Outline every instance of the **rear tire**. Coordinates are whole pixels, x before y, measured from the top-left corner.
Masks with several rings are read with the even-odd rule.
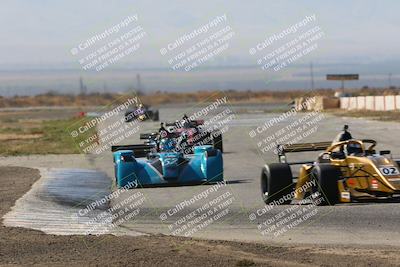
[[[214,148],[220,150],[222,154],[223,152],[223,144],[222,133],[219,131],[215,131],[217,132],[214,132],[212,136],[213,136],[213,146]]]
[[[152,120],[155,121],[159,121],[159,111],[158,110],[154,110],[152,116]]]
[[[266,204],[269,204],[275,201],[281,204],[290,204],[292,199],[290,195],[293,191],[293,178],[291,170],[289,165],[285,163],[271,163],[273,164],[268,164],[263,167],[261,175],[261,187],[263,199]]]
[[[139,137],[140,140],[148,140],[150,137],[151,133],[143,133],[145,134],[141,133]]]
[[[311,175],[314,180],[315,178],[316,184],[316,192],[320,193],[320,197],[322,197],[322,201],[317,205],[334,205],[339,202],[339,192],[337,183],[341,175],[340,170],[336,167],[329,164],[319,164],[313,168]]]

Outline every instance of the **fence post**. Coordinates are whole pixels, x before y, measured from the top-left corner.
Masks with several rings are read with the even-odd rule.
[[[365,95],[364,98],[364,110],[367,110],[367,99]]]
[[[384,95],[383,98],[383,110],[386,111],[387,111],[386,104],[386,95]]]
[[[373,111],[376,111],[376,96],[373,96]]]

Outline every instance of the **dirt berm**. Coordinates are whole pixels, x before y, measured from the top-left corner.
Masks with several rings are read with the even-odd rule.
[[[0,266],[21,265],[60,266],[85,266],[89,265],[104,266],[125,266],[129,265],[138,266],[339,266],[399,266],[400,256],[396,248],[367,248],[316,246],[286,246],[224,241],[201,240],[157,235],[153,236],[128,237],[104,236],[61,236],[47,235],[39,231],[20,228],[9,228],[2,225],[0,229]],[[8,212],[18,198],[28,191],[33,183],[39,178],[39,172],[34,169],[18,167],[0,167],[0,217]]]

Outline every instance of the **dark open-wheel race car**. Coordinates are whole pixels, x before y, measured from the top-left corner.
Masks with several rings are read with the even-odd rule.
[[[112,146],[116,184],[119,189],[133,183],[140,187],[155,186],[178,185],[188,185],[220,182],[223,181],[223,161],[221,151],[209,145],[194,146],[192,154],[185,154],[175,150],[176,144],[174,138],[163,138],[160,142],[160,147],[156,150],[154,145],[149,144]]]
[[[392,159],[391,152],[387,150],[377,152],[375,148],[377,142],[373,140],[353,140],[355,139],[336,143],[324,142],[283,145],[278,145],[279,163],[273,163],[267,164],[263,167],[261,177],[261,186],[263,198],[266,204],[274,203],[289,204],[292,196],[295,200],[300,200],[317,195],[322,199],[319,205],[333,205],[340,202],[348,202],[366,200],[375,200],[383,198],[394,198],[400,196],[400,176],[399,167],[400,161]],[[315,161],[288,162],[286,153],[299,152],[322,151]],[[295,164],[300,166],[298,177],[293,177],[292,168]]]
[[[137,107],[129,109],[125,112],[125,121],[128,122],[135,121],[133,120],[139,119],[140,121],[151,120],[155,121],[159,121],[159,111],[155,109],[152,109],[149,107],[141,104],[137,106]]]
[[[176,151],[179,151],[185,154],[190,154],[194,152],[194,147],[202,145],[210,145],[214,148],[219,150],[219,151],[223,152],[223,145],[222,132],[217,129],[210,130],[203,126],[204,122],[203,120],[194,120],[192,121],[188,120],[183,123],[178,122],[170,123],[165,123],[166,128],[160,129],[156,132],[140,134],[140,139],[145,140],[144,143],[149,145],[153,145],[156,149],[160,149],[160,143],[163,139],[168,138],[174,138],[176,143]]]

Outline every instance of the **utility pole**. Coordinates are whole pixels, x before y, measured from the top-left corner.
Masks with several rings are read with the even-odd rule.
[[[389,73],[388,77],[389,89],[392,87],[392,73]]]
[[[80,76],[79,83],[80,88],[80,93],[81,95],[85,95],[86,93],[86,89],[87,89],[83,82],[82,76],[81,78]]]
[[[104,82],[103,85],[103,93],[106,93],[107,91],[107,82]]]
[[[311,86],[311,90],[314,91],[314,77],[313,68],[313,64],[311,61],[310,66],[310,72]]]
[[[136,75],[137,85],[137,91],[141,91],[141,87],[142,87],[141,83],[141,79],[140,74],[138,74]]]

